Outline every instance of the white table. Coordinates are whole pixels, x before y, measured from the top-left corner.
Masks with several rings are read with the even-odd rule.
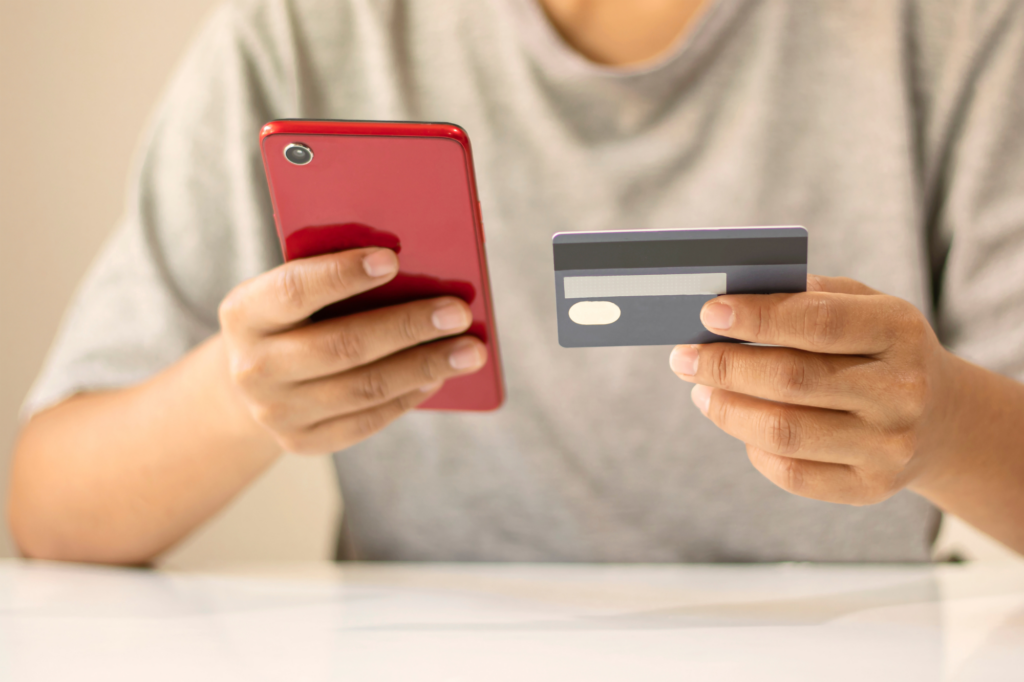
[[[770,680],[901,680],[1024,680],[1024,566],[1011,564],[927,567],[887,566],[748,565],[742,566],[318,565],[244,567],[195,572],[133,570],[13,561],[0,561],[0,680],[252,680],[441,681]]]

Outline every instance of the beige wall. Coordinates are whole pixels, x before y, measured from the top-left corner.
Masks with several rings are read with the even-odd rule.
[[[0,503],[5,504],[9,452],[15,436],[18,406],[40,365],[73,288],[120,213],[125,180],[135,142],[178,57],[215,0],[0,0]],[[221,516],[167,558],[178,565],[225,559],[307,559],[330,556],[338,501],[328,460],[286,458]],[[5,523],[0,523],[0,557],[14,552]]]
[[[38,368],[74,286],[120,212],[125,177],[134,143],[176,59],[214,0],[0,0],[0,417],[0,504],[4,503],[10,447],[15,437],[17,408]],[[329,556],[338,501],[327,460],[286,458],[229,509],[167,558],[176,565],[192,565],[224,559],[306,559]],[[943,530],[942,545],[970,556],[1006,557],[1006,551],[957,522]],[[0,524],[0,557],[13,552],[5,524]]]

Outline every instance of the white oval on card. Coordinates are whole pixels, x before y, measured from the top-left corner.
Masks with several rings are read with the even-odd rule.
[[[620,318],[621,310],[616,304],[606,301],[582,301],[571,306],[568,313],[570,318],[574,323],[582,325],[605,325],[612,324]]]

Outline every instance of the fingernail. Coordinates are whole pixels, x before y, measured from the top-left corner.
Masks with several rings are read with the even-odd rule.
[[[449,362],[452,368],[459,370],[464,370],[478,367],[483,364],[483,357],[477,343],[471,343],[455,350],[449,357]]]
[[[428,393],[432,392],[442,386],[444,382],[442,381],[438,381],[420,388],[420,392]]]
[[[706,328],[713,329],[727,330],[732,326],[735,317],[733,309],[724,303],[714,302],[705,306],[701,313],[701,319]]]
[[[670,367],[675,373],[687,376],[692,376],[696,375],[699,358],[699,354],[697,348],[690,346],[677,346],[670,355]]]
[[[463,328],[469,325],[470,320],[463,306],[453,303],[437,309],[432,315],[431,320],[436,329],[446,331]]]
[[[397,258],[393,252],[387,249],[380,249],[364,257],[362,263],[365,271],[371,277],[377,278],[393,274],[398,271],[398,263]]]
[[[711,396],[713,389],[710,387],[698,384],[691,390],[691,398],[700,411],[706,416],[708,413]]]

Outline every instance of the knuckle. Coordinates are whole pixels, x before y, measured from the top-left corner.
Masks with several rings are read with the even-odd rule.
[[[267,380],[271,372],[269,359],[266,351],[253,349],[245,353],[233,355],[229,363],[231,378],[236,385],[244,389],[250,390],[259,386]]]
[[[731,374],[729,353],[725,349],[719,348],[715,348],[709,365],[712,381],[718,386],[725,388],[729,388],[729,382],[731,378]]]
[[[420,327],[414,314],[411,309],[405,309],[395,322],[395,332],[400,342],[405,346],[413,345],[421,341]]]
[[[763,413],[761,429],[766,444],[771,452],[780,455],[786,455],[794,453],[799,449],[800,439],[798,427],[787,409],[783,408],[768,409]]]
[[[355,430],[359,440],[367,438],[379,432],[404,413],[416,406],[415,397],[411,394],[406,394],[395,399],[390,402],[375,409],[358,414],[355,419]]]
[[[903,400],[915,421],[925,413],[930,399],[931,389],[928,375],[923,372],[916,371],[905,377],[901,383]]]
[[[798,460],[786,457],[775,457],[775,472],[774,480],[780,487],[787,491],[795,494],[799,494],[806,489],[807,480],[802,463]]]
[[[910,355],[914,358],[920,357],[919,350],[926,342],[932,331],[930,324],[921,312],[909,302],[893,297],[888,297],[889,313],[883,317],[885,321],[882,332],[885,345],[889,348],[906,348],[911,350]]]
[[[332,257],[324,263],[323,279],[330,291],[343,292],[350,291],[355,285],[353,271],[348,261],[340,257]]]
[[[895,373],[891,387],[897,408],[895,412],[896,423],[901,426],[910,426],[915,424],[926,414],[931,398],[931,383],[927,374],[923,371],[912,369],[908,371],[900,371]]]
[[[367,438],[379,432],[394,418],[386,407],[383,407],[358,414],[355,418],[354,429],[359,440]]]
[[[396,417],[413,409],[417,403],[417,397],[412,393],[408,393],[396,399]]]
[[[890,467],[900,471],[906,468],[917,452],[918,446],[918,437],[916,431],[909,429],[904,429],[887,437],[886,457]]]
[[[748,457],[758,470],[773,483],[782,489],[793,494],[802,495],[806,494],[808,482],[806,473],[803,463],[799,460],[774,454],[758,446],[747,444]]]
[[[277,273],[274,288],[280,301],[289,308],[300,309],[304,307],[308,292],[302,269],[297,267],[284,267]]]
[[[270,401],[257,404],[252,409],[254,419],[263,426],[273,429],[282,426],[288,422],[291,415],[291,410],[287,402],[279,401]]]
[[[811,390],[811,374],[804,359],[790,355],[773,366],[774,379],[773,383],[783,397],[796,397],[801,396]]]
[[[428,383],[432,383],[446,377],[445,376],[444,368],[448,366],[444,354],[436,353],[425,353],[421,358],[419,362],[419,370],[421,378]]]
[[[819,347],[827,348],[835,345],[842,335],[842,322],[838,303],[833,297],[821,296],[815,298],[806,311],[804,322],[804,335]]]
[[[355,385],[356,398],[364,402],[371,402],[375,403],[380,402],[387,398],[390,394],[390,387],[389,382],[384,373],[380,368],[372,368],[363,372]]]
[[[743,419],[743,415],[738,412],[732,394],[727,390],[720,391],[717,390],[713,392],[708,405],[708,410],[707,415],[715,424],[724,429],[728,429],[735,423]]]
[[[218,307],[218,319],[222,330],[229,330],[239,325],[243,317],[242,310],[242,298],[237,289],[231,291],[223,298]]]
[[[774,337],[774,329],[773,318],[769,313],[765,305],[758,305],[755,310],[756,314],[756,324],[755,339],[760,340],[770,339]]]
[[[908,302],[897,299],[896,322],[894,326],[897,330],[898,337],[917,345],[930,335],[932,331],[929,323],[916,307]]]
[[[367,339],[364,333],[352,327],[326,336],[324,342],[326,346],[324,352],[328,360],[334,362],[339,360],[350,365],[359,365],[366,356],[367,350]]]

